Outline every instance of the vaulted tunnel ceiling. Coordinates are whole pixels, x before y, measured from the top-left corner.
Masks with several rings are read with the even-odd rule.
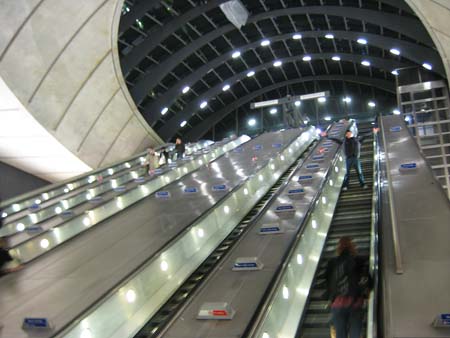
[[[328,90],[331,96],[325,104],[319,105],[315,102],[304,102],[298,109],[302,118],[321,124],[325,116],[334,118],[363,116],[392,110],[395,105],[395,76],[391,72],[396,69],[422,67],[423,62],[432,65],[435,76],[445,76],[441,59],[423,25],[402,0],[240,0],[250,14],[246,24],[239,30],[229,22],[218,6],[227,0],[128,0],[124,3],[119,31],[119,49],[123,73],[131,94],[145,119],[163,139],[169,140],[178,135],[192,140],[215,133],[221,137],[236,130],[245,131],[247,116],[258,116],[267,127],[278,124],[283,119],[262,111],[258,113],[249,109],[251,102]],[[343,96],[352,96],[352,103],[342,103]],[[376,107],[368,107],[368,101],[376,102]],[[282,66],[275,66],[274,61],[281,61]],[[190,89],[183,94],[186,85]],[[239,50],[240,56],[232,55]],[[270,41],[261,45],[262,40]]]

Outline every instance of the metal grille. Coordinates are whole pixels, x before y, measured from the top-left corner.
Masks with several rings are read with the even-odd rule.
[[[447,84],[443,81],[432,81],[397,87],[398,98],[406,122],[417,142],[419,147],[427,160],[439,182],[446,191],[450,200],[450,123],[449,94]]]

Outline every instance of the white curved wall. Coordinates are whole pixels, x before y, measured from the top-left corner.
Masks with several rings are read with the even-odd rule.
[[[26,111],[72,154],[87,168],[96,168],[119,160],[142,150],[150,144],[157,145],[162,141],[143,120],[128,92],[121,74],[117,51],[117,32],[123,0],[0,0],[0,75],[6,84],[20,101]],[[42,177],[55,181],[77,173],[55,175],[42,172],[42,166],[34,172],[29,165],[20,165],[27,162],[26,158],[16,159],[13,165]],[[10,163],[8,159],[0,154],[0,160]]]
[[[447,78],[450,81],[450,0],[405,0],[408,4],[415,12],[427,29],[435,44],[440,54],[446,68]]]

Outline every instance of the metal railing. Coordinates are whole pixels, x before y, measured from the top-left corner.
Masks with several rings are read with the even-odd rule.
[[[385,130],[382,117],[379,117],[380,122],[383,141],[386,169],[386,174],[388,186],[388,190],[389,206],[391,219],[391,223],[393,243],[394,250],[395,266],[395,271],[398,275],[403,273],[403,268],[399,238],[398,234],[397,219],[395,204],[395,201],[393,196],[393,192],[391,172],[389,161],[389,157],[387,149],[387,144],[385,134],[386,130]]]
[[[373,152],[374,156],[373,167],[373,186],[371,214],[371,227],[370,246],[369,271],[373,279],[373,289],[369,295],[367,311],[367,329],[366,338],[377,338],[377,322],[378,318],[377,314],[378,302],[378,276],[379,262],[378,243],[379,219],[381,188],[380,161],[380,148],[377,134],[374,134],[373,145]]]

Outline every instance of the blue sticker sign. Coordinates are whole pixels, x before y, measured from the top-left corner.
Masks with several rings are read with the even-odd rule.
[[[235,268],[256,268],[258,267],[256,262],[236,262],[234,265]]]
[[[400,169],[404,170],[408,170],[415,169],[417,168],[417,164],[414,162],[410,163],[405,163],[400,165]]]
[[[279,226],[272,226],[268,227],[261,227],[260,229],[260,233],[264,233],[279,232],[281,230]]]
[[[242,147],[238,147],[234,149],[233,152],[238,153],[239,153],[243,152],[243,148]]]
[[[69,217],[73,215],[74,214],[72,210],[64,210],[66,211],[62,211],[61,215],[65,217]]]
[[[257,144],[252,148],[256,151],[258,151],[262,149],[264,147],[260,144]]]
[[[214,191],[225,191],[227,187],[226,186],[225,184],[221,184],[217,185],[214,185],[212,189]]]
[[[198,193],[198,189],[195,187],[187,187],[184,189],[184,193],[191,194]]]
[[[278,149],[282,147],[282,143],[276,143],[272,144],[273,149],[274,148],[278,148]]]
[[[138,183],[142,183],[145,182],[145,178],[143,177],[139,177],[135,179],[134,182]]]
[[[164,171],[163,170],[159,168],[154,170],[154,174],[160,174]]]
[[[440,316],[442,323],[443,324],[441,325],[450,326],[450,314],[441,314]]]
[[[281,205],[283,206],[279,206],[274,210],[279,211],[292,211],[294,210],[294,206],[292,205]]]
[[[103,200],[102,196],[96,196],[92,198],[88,201],[90,202],[93,203],[98,203],[102,201]]]
[[[403,129],[402,128],[401,126],[394,126],[390,128],[390,131],[393,132],[399,132]]]
[[[324,159],[324,155],[315,155],[311,158],[315,161],[320,161]]]
[[[159,191],[155,193],[156,198],[169,198],[171,196],[169,191]]]
[[[48,329],[50,328],[50,324],[47,318],[24,318],[22,326],[22,328],[26,330],[35,329]]]
[[[311,163],[306,165],[306,169],[311,170],[313,170],[320,169],[320,165],[316,163]]]
[[[113,191],[118,192],[123,192],[127,189],[126,188],[125,186],[119,186],[113,189],[115,190]]]
[[[325,146],[331,146],[332,145],[332,141],[325,141],[325,143],[324,141],[322,145]]]
[[[30,212],[31,211],[35,211],[40,209],[41,208],[40,205],[39,205],[35,203],[33,204],[29,207]]]
[[[305,181],[312,180],[313,177],[310,175],[301,175],[303,176],[299,176],[298,181]]]
[[[169,163],[168,167],[169,165],[169,168],[172,168],[177,167],[177,163],[176,162],[173,162]]]
[[[31,226],[27,226],[25,230],[28,232],[38,232],[43,231],[43,228],[39,225],[29,225]]]
[[[302,188],[297,188],[299,189],[294,189],[288,190],[288,195],[298,195],[306,193],[304,192],[306,191]]]

